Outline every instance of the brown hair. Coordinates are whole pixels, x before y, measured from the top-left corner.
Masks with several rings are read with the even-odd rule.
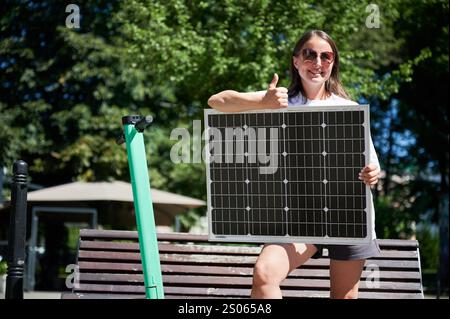
[[[295,46],[291,57],[297,57],[306,42],[315,36],[327,41],[330,45],[334,54],[334,62],[331,74],[329,78],[325,83],[325,91],[327,95],[331,95],[333,93],[344,98],[349,99],[349,96],[346,92],[339,78],[339,54],[336,45],[329,35],[323,31],[319,30],[311,30],[302,35]],[[302,94],[304,99],[306,99],[306,94],[303,87],[299,73],[293,63],[293,59],[291,58],[290,68],[291,76],[291,82],[288,89],[288,95],[290,99],[296,96],[300,93]]]

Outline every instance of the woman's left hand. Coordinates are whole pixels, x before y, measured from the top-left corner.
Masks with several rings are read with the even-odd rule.
[[[371,186],[377,184],[379,177],[380,170],[378,166],[374,164],[369,164],[364,167],[359,174],[359,179],[363,181],[366,185]]]

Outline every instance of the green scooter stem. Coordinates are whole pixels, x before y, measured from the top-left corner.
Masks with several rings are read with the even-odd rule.
[[[134,124],[124,124],[124,133],[131,178],[138,233],[139,235],[139,242],[142,260],[146,297],[148,299],[163,299],[164,297],[159,253],[156,232],[155,222],[148,171],[143,133],[137,130]]]

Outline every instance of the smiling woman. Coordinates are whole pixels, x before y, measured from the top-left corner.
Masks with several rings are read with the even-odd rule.
[[[299,39],[294,48],[291,61],[291,82],[289,88],[277,87],[278,75],[274,74],[273,78],[266,91],[243,93],[231,90],[222,91],[210,97],[208,104],[219,111],[228,112],[237,112],[262,109],[273,109],[307,105],[316,106],[358,105],[350,100],[339,78],[339,54],[336,45],[329,35],[320,30],[313,30],[306,33]],[[305,263],[308,259],[320,257],[323,247],[319,245],[299,243],[290,243],[286,244],[271,244],[265,245],[258,258],[254,268],[253,277],[252,298],[281,298],[280,283],[294,270]],[[357,298],[360,279],[365,260],[380,255],[380,248],[375,240],[366,245],[331,245],[327,246],[330,258],[330,297],[335,298]],[[369,164],[362,168],[358,178],[367,185],[373,186],[378,182],[379,164],[372,140],[370,138]]]
[[[305,99],[314,100],[318,99],[321,100],[332,97],[334,95],[346,99],[350,98],[343,87],[339,78],[339,54],[335,43],[325,32],[318,30],[312,30],[303,35],[294,47],[291,65],[291,82],[288,93],[290,99],[297,98],[300,93],[306,103]]]

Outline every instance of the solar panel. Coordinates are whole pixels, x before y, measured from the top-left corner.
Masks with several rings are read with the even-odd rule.
[[[354,106],[304,106],[284,109],[226,113],[210,109],[205,110],[206,144],[205,150],[207,171],[208,215],[209,237],[210,241],[259,242],[296,242],[326,244],[357,244],[368,243],[373,237],[371,195],[370,188],[358,179],[359,172],[369,161],[369,105]]]

